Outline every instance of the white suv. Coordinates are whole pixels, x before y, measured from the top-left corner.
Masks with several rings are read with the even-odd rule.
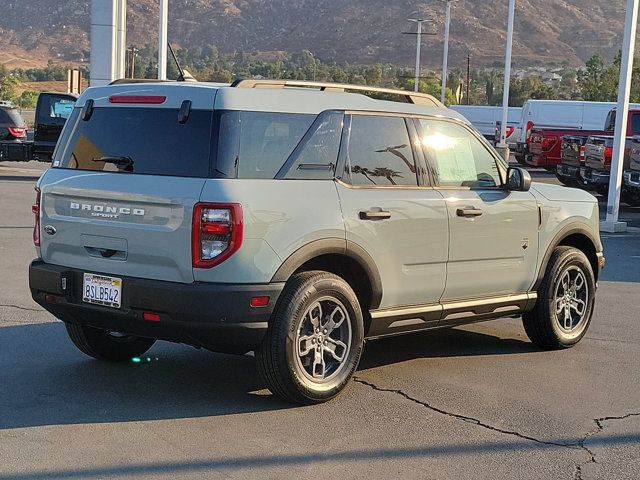
[[[527,171],[508,167],[466,120],[428,95],[366,87],[293,81],[251,80],[231,84],[118,82],[110,86],[87,89],[78,101],[58,143],[51,168],[38,181],[34,236],[38,257],[30,266],[30,287],[35,300],[65,323],[71,339],[82,352],[101,360],[122,361],[144,354],[158,338],[221,352],[244,353],[255,349],[258,366],[268,387],[278,396],[299,403],[321,402],[338,395],[357,368],[365,340],[521,314],[530,340],[544,348],[569,347],[585,336],[593,311],[598,271],[604,262],[598,230],[598,206],[593,196],[582,191],[547,185],[532,185]]]

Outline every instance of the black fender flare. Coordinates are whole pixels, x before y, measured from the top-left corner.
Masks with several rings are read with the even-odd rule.
[[[270,281],[275,282],[286,282],[294,272],[307,262],[323,255],[333,254],[346,256],[357,262],[366,273],[372,290],[372,299],[370,308],[375,309],[379,307],[382,297],[382,283],[380,274],[373,258],[368,254],[364,248],[353,242],[340,238],[329,238],[313,241],[299,248],[288,257],[278,269]]]

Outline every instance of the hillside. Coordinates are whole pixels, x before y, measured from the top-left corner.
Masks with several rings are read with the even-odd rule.
[[[325,61],[347,61],[351,63],[389,62],[408,66],[413,63],[415,37],[400,34],[413,26],[406,19],[415,11],[433,22],[426,30],[436,31],[438,36],[426,37],[423,61],[435,67],[441,60],[444,6],[439,0],[414,1],[409,0],[251,0],[170,0],[170,41],[177,45],[200,46],[214,43],[222,52],[283,50],[293,52],[308,49]],[[514,63],[521,65],[565,61],[573,65],[581,64],[596,52],[612,58],[621,43],[624,9],[623,0],[518,0],[514,44]],[[85,0],[54,2],[50,0],[4,0],[0,20],[0,63],[5,58],[27,62],[48,57],[75,62],[85,59],[89,46],[90,2]],[[489,66],[502,61],[505,40],[507,1],[493,2],[473,0],[457,0],[452,7],[451,49],[452,65],[460,67],[466,64],[466,56],[470,52],[475,66]],[[128,0],[128,44],[142,45],[156,42],[158,0]]]

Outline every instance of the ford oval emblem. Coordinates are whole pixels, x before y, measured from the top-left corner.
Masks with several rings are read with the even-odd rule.
[[[51,225],[46,225],[44,228],[45,233],[46,233],[49,235],[55,235],[56,231],[57,231],[56,228]]]

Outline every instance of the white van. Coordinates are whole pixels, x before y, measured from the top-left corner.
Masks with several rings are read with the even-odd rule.
[[[496,126],[497,122],[502,121],[502,107],[498,106],[457,105],[449,107],[466,117],[481,134],[490,140],[494,140]],[[508,116],[508,126],[513,128],[512,133],[519,127],[522,114],[522,108],[518,107],[509,107]]]
[[[603,130],[608,113],[615,107],[616,103],[608,102],[567,101],[562,100],[529,100],[523,105],[521,121],[522,131],[518,139],[518,143],[525,143],[532,128],[559,128],[582,130]],[[630,108],[638,108],[638,105],[630,105]]]

